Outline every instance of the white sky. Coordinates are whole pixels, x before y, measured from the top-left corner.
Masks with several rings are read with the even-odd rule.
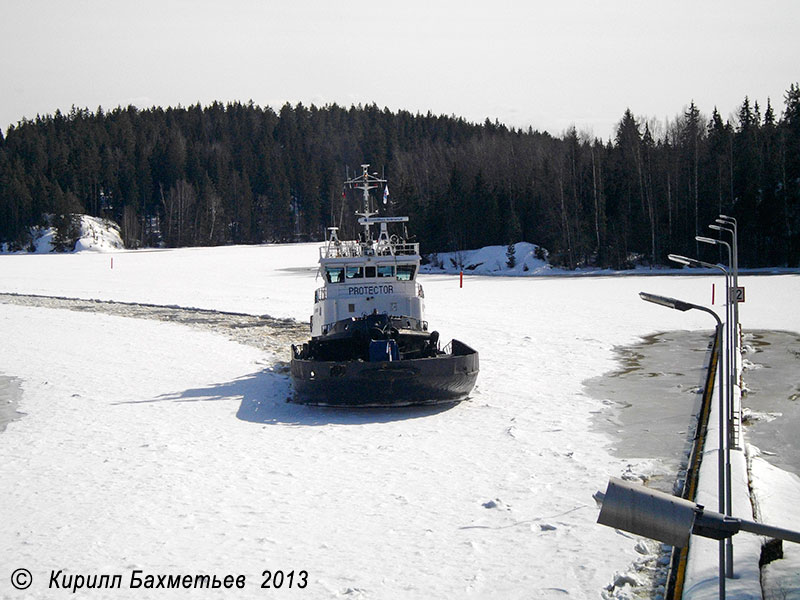
[[[135,2],[84,0],[0,0],[0,127],[69,107],[169,106],[237,100],[278,107],[285,102],[354,104],[375,102],[379,107],[462,116],[480,123],[487,117],[512,125],[561,133],[571,124],[607,139],[628,106],[637,115],[671,120],[693,100],[706,115],[717,105],[724,118],[735,112],[746,95],[765,106],[768,96],[779,114],[787,87],[800,79],[800,4],[797,0],[619,1],[560,1],[468,0],[441,2],[436,0],[372,1],[139,0]]]

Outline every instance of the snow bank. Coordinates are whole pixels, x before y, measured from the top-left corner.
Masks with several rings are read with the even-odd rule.
[[[464,275],[477,275],[522,277],[557,276],[583,277],[618,275],[632,276],[643,275],[655,275],[686,272],[682,267],[636,265],[633,269],[615,270],[609,268],[581,267],[572,270],[550,264],[548,258],[548,251],[540,246],[525,241],[514,244],[514,267],[509,266],[510,258],[507,246],[490,246],[476,249],[453,252],[433,253],[425,255],[427,263],[421,266],[421,272],[429,274],[458,274],[463,271]],[[797,269],[764,269],[775,274],[782,272],[796,273]],[[692,273],[699,274],[699,270],[691,270]],[[708,274],[716,274],[711,269]]]
[[[76,220],[75,243],[72,251],[77,252],[89,251],[102,252],[107,252],[123,250],[124,246],[121,236],[119,225],[110,220],[84,215],[72,215]],[[29,253],[42,254],[54,252],[56,248],[57,229],[53,226],[36,226],[31,228],[30,233],[31,240],[30,247],[12,253],[8,244],[0,244],[0,253],[8,253],[25,254]]]
[[[475,250],[468,250],[457,252],[436,253],[426,256],[430,262],[422,267],[421,271],[425,273],[445,273],[456,274],[463,270],[466,273],[480,275],[497,275],[512,276],[541,275],[550,272],[552,268],[546,260],[547,251],[535,244],[524,242],[514,244],[514,267],[509,266],[508,246],[490,246]]]
[[[32,242],[35,253],[43,253],[52,252],[54,249],[54,242],[56,235],[56,229],[53,227],[33,227],[31,230]]]
[[[797,515],[800,504],[800,477],[775,467],[759,456],[759,449],[749,445],[750,469],[755,506],[758,520],[767,524],[797,531],[800,527]],[[783,557],[766,565],[762,571],[762,582],[765,600],[800,600],[800,545],[785,541],[782,546],[783,550]]]
[[[107,219],[102,219],[85,215],[80,215],[80,233],[74,249],[75,252],[87,251],[104,252],[123,250],[124,246],[121,235],[119,226],[114,222]]]

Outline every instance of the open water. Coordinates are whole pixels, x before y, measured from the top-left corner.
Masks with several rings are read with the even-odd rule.
[[[712,331],[670,331],[647,336],[640,343],[615,349],[619,366],[617,370],[583,382],[591,397],[602,399],[610,408],[595,416],[595,426],[610,434],[614,440],[611,449],[617,456],[628,459],[656,459],[661,466],[647,484],[672,494],[676,481],[683,475],[694,436],[697,414],[700,408],[713,335]]]
[[[596,415],[595,426],[613,436],[612,450],[616,456],[628,459],[655,458],[663,467],[648,484],[656,488],[671,492],[676,480],[682,477],[693,437],[707,369],[713,331],[671,331],[651,335],[634,345],[616,348],[619,369],[583,382],[590,396],[602,399],[611,408]],[[777,467],[800,475],[800,335],[789,331],[744,331],[744,366],[743,379],[746,391],[742,403],[745,410],[745,440],[762,450],[762,456]]]
[[[743,377],[746,391],[741,404],[750,411],[746,418],[746,440],[760,449],[764,458],[777,467],[800,475],[800,334],[780,331],[745,330],[744,341],[745,357]]]
[[[4,431],[9,423],[14,420],[21,417],[22,413],[18,412],[17,407],[22,394],[20,383],[18,379],[10,376],[0,375],[0,432]]]

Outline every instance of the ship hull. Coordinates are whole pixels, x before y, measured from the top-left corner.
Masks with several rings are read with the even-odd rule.
[[[322,361],[292,357],[291,372],[295,390],[294,402],[318,406],[373,407],[423,405],[458,402],[467,398],[474,386],[479,372],[478,352],[458,341],[453,339],[453,352],[426,358],[371,362],[360,360],[338,361]]]

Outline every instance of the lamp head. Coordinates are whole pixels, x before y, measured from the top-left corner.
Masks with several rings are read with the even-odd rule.
[[[597,523],[660,541],[676,547],[683,547],[687,545],[698,513],[698,505],[687,500],[650,489],[615,478],[610,478]]]
[[[714,245],[718,245],[719,241],[715,239],[702,236],[695,236],[695,240],[699,242],[706,243]]]
[[[683,256],[673,254],[669,254],[668,259],[679,264],[686,266],[691,266],[691,259]]]
[[[706,511],[702,505],[643,486],[612,477],[603,498],[597,523],[660,541],[676,547],[684,547],[688,544],[691,534],[718,540],[729,538],[741,530],[755,532],[755,530],[744,525],[757,525],[711,511]]]
[[[685,312],[695,307],[693,304],[673,298],[661,296],[641,291],[639,295],[642,300],[677,310]]]
[[[709,263],[695,259],[682,256],[678,255],[671,254],[667,257],[673,261],[684,265],[699,268],[719,268],[725,270],[724,266],[720,265],[713,265]],[[713,243],[717,243],[716,239]]]

